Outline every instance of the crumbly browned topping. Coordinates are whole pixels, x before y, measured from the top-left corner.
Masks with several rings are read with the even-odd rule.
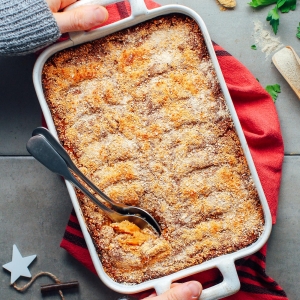
[[[91,42],[59,52],[47,61],[44,67],[42,80],[46,97],[61,141],[79,168],[109,196],[116,201],[141,207],[151,213],[162,226],[162,235],[158,237],[147,229],[141,230],[130,223],[113,223],[89,200],[78,192],[78,198],[88,227],[106,273],[117,282],[132,284],[163,276],[227,253],[246,247],[257,240],[263,230],[264,220],[262,208],[221,90],[201,32],[194,20],[182,15],[167,15]]]

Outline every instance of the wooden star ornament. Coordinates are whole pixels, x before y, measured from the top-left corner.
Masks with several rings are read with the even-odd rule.
[[[27,277],[31,278],[31,274],[28,268],[28,267],[36,257],[36,255],[26,256],[28,257],[22,257],[16,245],[13,245],[12,261],[4,265],[3,264],[3,268],[11,272],[11,284],[12,284],[21,276]]]

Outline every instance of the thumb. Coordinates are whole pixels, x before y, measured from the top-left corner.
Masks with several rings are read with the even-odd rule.
[[[199,299],[200,295],[202,291],[202,287],[200,283],[196,281],[192,281],[181,284],[179,284],[172,288],[166,292],[156,297],[152,298],[154,300],[194,300]]]
[[[100,25],[102,23],[106,21],[108,17],[108,13],[106,9],[99,5],[85,5],[87,6],[82,6],[68,11],[55,13],[53,14],[55,18],[61,33],[85,30],[89,30]]]

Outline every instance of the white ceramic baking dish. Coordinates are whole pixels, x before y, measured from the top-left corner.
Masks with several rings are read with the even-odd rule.
[[[236,260],[254,253],[260,249],[266,242],[270,234],[272,225],[270,211],[247,144],[231,99],[215,54],[209,34],[205,25],[201,17],[194,11],[187,7],[179,5],[168,5],[150,10],[148,10],[143,0],[130,0],[131,10],[131,15],[127,18],[114,23],[94,30],[89,32],[79,32],[71,34],[69,39],[60,43],[55,44],[45,50],[38,58],[35,64],[33,72],[33,79],[36,92],[49,130],[57,137],[57,132],[44,96],[41,79],[43,66],[47,59],[55,53],[63,49],[89,41],[97,39],[112,33],[134,25],[161,15],[165,15],[171,13],[180,13],[189,16],[195,20],[199,26],[202,32],[225,98],[231,114],[237,133],[239,137],[262,204],[264,213],[265,223],[264,231],[258,240],[250,246],[230,254],[225,255],[212,259],[201,264],[180,271],[164,277],[148,281],[135,285],[125,285],[114,282],[104,271],[91,238],[88,232],[77,198],[73,187],[68,181],[66,184],[86,242],[95,268],[100,278],[108,287],[117,292],[124,294],[131,294],[154,288],[159,295],[170,288],[171,283],[193,274],[214,268],[218,268],[222,274],[224,278],[222,282],[210,288],[204,289],[200,298],[201,300],[216,299],[222,298],[228,296],[237,292],[240,287],[240,283],[234,263]],[[100,0],[105,5],[117,2],[119,0]],[[83,0],[86,1],[99,1],[97,0]]]

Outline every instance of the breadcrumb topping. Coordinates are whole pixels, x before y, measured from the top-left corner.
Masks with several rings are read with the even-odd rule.
[[[77,190],[77,194],[88,229],[92,237],[105,271],[116,282],[134,284],[160,277],[246,247],[256,241],[263,231],[264,222],[263,211],[227,107],[201,32],[195,21],[183,15],[174,14],[157,18],[89,43],[64,50],[51,57],[44,66],[42,81],[46,98],[62,143],[78,167],[110,197],[116,201],[143,208],[155,217],[162,229],[162,235],[158,236],[147,229],[142,230],[129,222],[113,223],[88,199]]]

